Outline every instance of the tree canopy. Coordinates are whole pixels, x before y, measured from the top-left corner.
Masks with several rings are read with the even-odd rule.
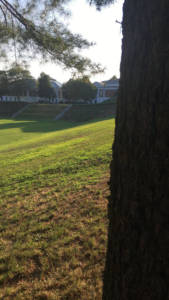
[[[118,80],[117,76],[115,75],[113,75],[111,79],[114,80]]]
[[[65,99],[74,101],[81,100],[89,101],[95,98],[97,90],[95,86],[92,84],[87,76],[83,77],[84,78],[71,79],[66,83],[62,86],[63,94],[63,96]]]
[[[51,82],[50,81],[50,76],[44,73],[41,73],[39,78],[38,79],[38,95],[41,97],[47,97],[47,98],[51,97],[55,97],[56,95],[53,87],[52,86]]]
[[[8,70],[4,71],[0,71],[0,95],[10,95],[21,96],[26,95],[29,91],[29,94],[34,95],[36,92],[36,80],[33,78],[28,70],[23,68],[19,65],[14,65],[13,67]]]
[[[18,0],[9,1],[5,0],[0,0],[0,26],[1,58],[6,52],[6,47],[8,44],[8,57],[10,51],[15,51],[15,58],[17,61],[17,56],[22,57],[25,61],[25,58],[35,57],[39,59],[40,57],[46,60],[51,60],[63,65],[65,67],[82,73],[86,71],[88,72],[95,73],[101,71],[100,65],[92,63],[89,59],[79,55],[78,50],[91,46],[92,44],[77,34],[72,34],[63,24],[60,19],[60,16],[64,16],[68,17],[69,13],[65,8],[66,0],[44,0],[40,1],[34,0],[30,0],[26,1]]]

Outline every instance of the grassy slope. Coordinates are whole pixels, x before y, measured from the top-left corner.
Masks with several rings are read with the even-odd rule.
[[[0,118],[8,118],[12,116],[13,114],[17,112],[21,109],[26,105],[26,103],[14,102],[1,102],[0,100]]]
[[[0,299],[64,299],[75,300],[81,299],[86,300],[101,299],[102,277],[105,255],[107,219],[106,214],[106,198],[108,191],[106,183],[108,179],[108,171],[111,154],[114,120],[107,120],[79,126],[62,121],[22,121],[0,120],[0,226]]]
[[[54,104],[31,104],[22,114],[17,117],[20,119],[26,119],[30,120],[35,119],[35,120],[40,119],[49,119],[51,120],[55,118],[58,114],[64,110],[67,106],[66,104],[58,104],[60,105]]]
[[[71,109],[64,115],[63,119],[72,122],[84,122],[101,118],[101,119],[105,118],[109,118],[115,115],[116,108],[116,104],[109,103],[111,104],[97,104],[93,105],[89,104],[85,105],[73,105]]]

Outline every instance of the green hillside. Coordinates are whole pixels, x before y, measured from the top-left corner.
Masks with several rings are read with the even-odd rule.
[[[28,108],[21,114],[18,117],[18,119],[26,119],[30,120],[43,119],[48,119],[53,120],[56,116],[57,115],[64,110],[67,106],[66,104],[30,104]]]
[[[111,104],[96,104],[90,105],[92,104],[82,105],[73,105],[71,109],[64,115],[63,119],[72,122],[84,122],[99,119],[114,117],[115,115],[116,108],[116,104],[109,103]]]
[[[12,117],[12,115],[20,110],[27,105],[26,103],[22,102],[0,102],[0,118],[7,118]]]
[[[91,121],[96,119],[100,119],[113,117],[115,116],[116,104],[109,103],[111,104],[97,104],[89,105],[91,104],[84,105],[86,104],[82,105],[78,104],[72,105],[71,109],[66,113],[65,114],[62,119],[66,121],[73,122],[82,122]],[[31,104],[23,113],[19,115],[17,119],[24,120],[41,120],[39,119],[48,120],[52,120],[68,106],[67,104]]]
[[[0,120],[0,236],[1,240],[0,253],[0,299],[38,299],[101,300],[102,274],[104,266],[107,235],[107,204],[109,167],[113,137],[114,120],[112,119],[85,124],[71,123],[67,121],[58,121],[36,120]]]

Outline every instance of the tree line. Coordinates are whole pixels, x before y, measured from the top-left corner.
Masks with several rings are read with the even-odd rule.
[[[14,65],[10,69],[5,71],[1,70],[0,73],[0,96],[10,95],[13,96],[36,96],[48,98],[56,98],[56,92],[51,82],[54,81],[50,76],[42,72],[37,80],[32,76],[29,70],[25,69],[19,65]],[[96,87],[92,84],[87,76],[83,76],[85,77],[81,77],[68,80],[68,82],[64,83],[62,87],[63,94],[63,98],[68,101],[76,101],[80,100],[89,101],[95,98],[97,93]]]
[[[54,89],[53,88],[50,82],[50,78],[47,74],[43,73],[41,73],[39,78],[36,80],[31,74],[29,70],[25,69],[19,65],[15,65],[10,68],[10,69],[5,71],[3,70],[0,71],[0,96],[6,96],[4,95],[15,96],[25,96],[29,95],[30,96],[51,97],[55,95]]]

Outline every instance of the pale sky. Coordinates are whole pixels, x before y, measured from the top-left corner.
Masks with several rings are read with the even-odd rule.
[[[94,6],[91,7],[85,0],[72,0],[68,6],[71,11],[72,16],[64,22],[68,25],[69,30],[74,33],[78,33],[91,42],[96,42],[96,45],[91,47],[90,49],[82,50],[81,53],[95,62],[99,63],[106,68],[105,73],[90,77],[92,81],[99,81],[106,80],[110,79],[113,75],[119,76],[119,71],[121,55],[121,25],[116,23],[116,20],[121,21],[122,19],[122,8],[123,0],[117,0],[116,3],[99,11],[98,12]],[[30,66],[30,70],[33,76],[37,78],[42,71],[46,73],[57,80],[62,83],[67,81],[71,76],[70,71],[63,71],[63,69],[56,64],[50,63],[41,65],[37,62],[33,62]]]

